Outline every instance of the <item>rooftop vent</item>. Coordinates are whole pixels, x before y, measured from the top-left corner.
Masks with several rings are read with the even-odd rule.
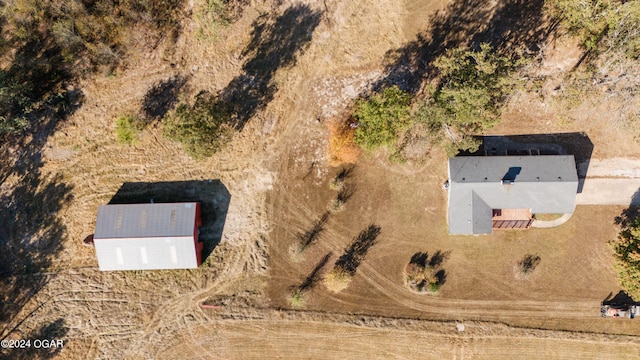
[[[522,169],[521,167],[510,167],[501,180],[502,185],[510,185],[514,183],[516,178],[520,173]]]

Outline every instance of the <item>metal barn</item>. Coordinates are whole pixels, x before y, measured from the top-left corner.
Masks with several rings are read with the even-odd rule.
[[[100,271],[127,270],[147,270],[196,268],[201,264],[203,243],[198,240],[199,229],[201,225],[200,204],[196,202],[186,203],[115,204],[105,205],[99,207],[94,236],[93,240],[99,265]]]

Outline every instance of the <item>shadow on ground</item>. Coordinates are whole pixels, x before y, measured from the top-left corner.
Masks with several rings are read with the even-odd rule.
[[[630,206],[622,211],[620,215],[615,217],[614,224],[619,225],[623,231],[630,229],[637,220],[640,220],[640,189],[638,189],[633,195],[630,201]]]
[[[220,180],[204,180],[198,181],[152,182],[130,182],[124,183],[108,204],[127,204],[144,203],[201,202],[201,213],[203,225],[200,230],[200,238],[204,243],[202,258],[204,262],[221,240],[231,196],[226,187]]]
[[[310,274],[306,277],[302,283],[293,289],[301,292],[305,292],[313,288],[316,284],[320,282],[321,279],[320,272],[325,266],[329,261],[332,255],[332,252],[329,252],[316,264]]]
[[[531,134],[496,136],[478,136],[477,139],[481,141],[481,145],[477,151],[472,153],[462,153],[459,155],[468,156],[517,156],[540,155],[573,155],[575,158],[579,180],[577,193],[581,193],[583,188],[586,175],[588,169],[594,146],[587,134],[583,132],[572,132],[570,133]]]
[[[142,104],[142,109],[146,122],[148,122],[161,119],[178,104],[178,96],[187,84],[189,78],[179,75],[175,75],[167,79],[156,83],[148,90],[143,99]]]
[[[40,292],[50,279],[46,273],[61,248],[67,232],[57,213],[72,200],[71,187],[58,174],[42,172],[44,146],[50,137],[66,119],[82,105],[84,99],[81,91],[74,86],[74,77],[68,64],[63,61],[62,49],[53,43],[41,29],[33,28],[24,42],[9,39],[16,48],[10,63],[0,69],[0,117],[4,119],[25,119],[25,126],[19,131],[0,132],[0,249],[0,337],[5,338],[13,332],[33,313],[18,316],[31,298]]]
[[[377,243],[377,238],[382,230],[378,225],[371,224],[366,229],[362,230],[336,262],[335,266],[352,275],[356,273],[357,269],[365,258],[370,248]]]
[[[63,349],[65,345],[68,345],[68,340],[64,338],[70,329],[64,324],[64,319],[61,318],[51,323],[43,325],[37,330],[23,335],[21,338],[30,342],[28,347],[20,348],[10,348],[2,353],[4,358],[13,360],[42,359],[48,359],[57,357]]]
[[[623,290],[620,290],[616,295],[612,297],[613,293],[609,293],[606,298],[602,302],[602,306],[611,305],[632,305],[639,304]]]
[[[277,85],[274,78],[278,70],[295,65],[298,57],[309,46],[314,30],[320,24],[322,12],[312,9],[307,5],[296,5],[288,8],[281,14],[274,13],[261,15],[252,23],[251,40],[242,53],[247,59],[242,67],[243,73],[233,79],[221,93],[219,101],[226,103],[231,107],[230,111],[233,115],[233,124],[236,129],[241,130],[249,119],[265,107],[273,98],[277,90]]]
[[[550,22],[543,15],[543,0],[511,0],[496,2],[490,2],[479,0],[454,0],[443,10],[439,11],[427,20],[428,28],[419,34],[417,38],[403,47],[386,53],[389,63],[386,68],[387,76],[374,86],[375,92],[389,85],[397,85],[404,90],[414,93],[418,92],[426,81],[432,80],[437,73],[433,64],[434,60],[445,53],[447,49],[463,46],[479,50],[480,43],[488,43],[501,53],[517,56],[518,52],[536,54],[554,32],[558,24]]]

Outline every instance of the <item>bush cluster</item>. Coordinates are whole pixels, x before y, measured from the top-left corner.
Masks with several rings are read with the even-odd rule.
[[[352,114],[358,125],[353,138],[356,144],[368,151],[372,151],[382,147],[387,147],[393,159],[402,158],[402,148],[413,139],[420,140],[427,136],[432,143],[442,143],[448,154],[453,156],[462,150],[471,151],[477,150],[479,144],[474,137],[498,123],[502,107],[517,84],[512,74],[526,62],[519,58],[500,55],[489,44],[481,44],[479,50],[470,50],[463,48],[451,49],[434,61],[434,66],[438,70],[439,82],[428,91],[426,97],[412,99],[417,105],[412,117],[411,108],[411,95],[395,86],[389,87],[365,100],[358,101]]]
[[[223,102],[218,101],[217,97],[207,92],[203,92],[197,96],[193,105],[185,102],[179,104],[175,110],[163,119],[163,128],[165,136],[182,144],[186,153],[195,158],[201,158],[210,156],[220,149],[231,139],[233,128],[230,122],[230,114]]]
[[[623,224],[622,229],[617,238],[610,243],[615,253],[616,264],[619,271],[621,284],[628,292],[633,297],[640,297],[640,218],[637,218],[627,224]]]
[[[404,130],[410,123],[410,105],[411,99],[410,94],[400,89],[396,85],[383,90],[381,93],[373,95],[367,100],[359,100],[356,104],[353,114],[354,118],[357,122],[357,127],[354,134],[354,142],[369,152],[384,146],[392,148],[395,146],[400,131]]]
[[[121,144],[134,145],[138,143],[139,139],[139,133],[144,127],[144,123],[140,119],[140,118],[134,115],[120,115],[116,120],[116,138],[117,142]]]
[[[435,60],[435,65],[441,76],[439,87],[430,90],[430,97],[421,103],[416,115],[416,122],[425,124],[436,142],[444,141],[447,152],[451,157],[461,150],[473,152],[478,149],[479,143],[472,137],[496,125],[499,121],[502,106],[517,83],[512,75],[523,62],[498,54],[489,44],[481,44],[479,52],[461,48],[451,49]]]

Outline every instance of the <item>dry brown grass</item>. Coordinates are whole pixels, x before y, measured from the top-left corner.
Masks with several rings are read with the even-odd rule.
[[[195,325],[177,335],[176,339],[158,346],[158,359],[195,358],[263,359],[267,348],[270,354],[295,354],[295,358],[314,359],[338,358],[461,359],[499,359],[510,358],[535,359],[544,358],[617,359],[626,360],[637,359],[640,347],[639,338],[596,334],[576,334],[568,332],[540,330],[510,327],[500,324],[486,322],[464,321],[465,333],[457,333],[455,323],[370,317],[365,315],[351,316],[309,311],[289,311],[285,312],[268,310],[246,314],[245,320],[225,319],[219,315],[204,325]],[[293,333],[298,341],[291,341]]]
[[[552,221],[558,219],[564,215],[565,214],[535,214],[535,216],[534,216],[536,220],[547,221]]]
[[[395,2],[328,2],[327,22],[321,23],[310,47],[296,66],[278,75],[278,94],[266,111],[265,121],[251,121],[224,154],[199,163],[187,157],[177,145],[164,140],[158,127],[145,128],[137,146],[123,148],[114,141],[112,119],[120,113],[136,112],[149,87],[178,73],[191,74],[190,86],[196,90],[224,88],[242,69],[242,52],[254,19],[271,4],[248,10],[236,25],[221,30],[224,42],[214,51],[185,35],[175,52],[158,51],[130,59],[130,67],[115,76],[84,81],[80,86],[87,98],[81,109],[49,139],[43,158],[43,172],[59,173],[73,188],[73,198],[56,216],[64,221],[69,236],[54,266],[61,271],[24,310],[25,314],[42,304],[42,308],[19,327],[25,333],[63,316],[69,329],[62,358],[179,358],[187,355],[229,358],[263,358],[266,350],[312,358],[338,356],[352,350],[357,358],[392,350],[399,358],[442,357],[447,351],[459,357],[498,358],[515,347],[511,337],[482,337],[480,342],[460,341],[459,335],[440,334],[436,339],[422,331],[400,331],[349,325],[363,317],[347,315],[354,312],[415,318],[486,319],[525,326],[599,332],[639,334],[634,322],[601,322],[596,304],[618,285],[606,243],[616,232],[606,223],[622,209],[606,207],[579,207],[570,223],[553,230],[539,229],[474,238],[454,237],[446,235],[446,194],[440,186],[446,174],[446,157],[433,150],[422,167],[390,165],[375,158],[358,158],[359,150],[352,146],[352,130],[342,122],[327,124],[338,155],[330,163],[359,161],[363,168],[352,180],[362,190],[354,195],[346,210],[333,217],[326,237],[299,262],[307,261],[319,252],[342,250],[357,228],[374,221],[382,226],[385,235],[352,279],[339,271],[327,274],[324,285],[339,292],[350,286],[348,294],[330,295],[320,287],[310,290],[306,308],[345,314],[341,318],[303,319],[298,322],[284,322],[277,318],[262,318],[256,309],[246,307],[220,321],[203,313],[197,305],[208,298],[216,296],[233,304],[236,299],[269,299],[269,306],[281,306],[292,280],[306,275],[302,266],[292,266],[286,240],[295,238],[290,225],[303,219],[311,223],[327,208],[327,198],[318,195],[321,184],[327,192],[326,136],[314,119],[322,104],[335,101],[332,91],[316,98],[302,95],[314,93],[313,85],[359,72],[369,74],[382,66],[378,61],[394,44],[413,39],[413,33],[403,33],[404,7]],[[94,250],[80,245],[83,238],[94,231],[96,208],[108,201],[124,182],[158,182],[192,179],[221,179],[233,196],[220,245],[212,252],[211,268],[183,272],[103,273],[97,271]],[[611,130],[606,117],[593,116],[567,128],[555,121],[552,111],[526,99],[515,105],[496,133],[548,132],[586,129],[596,145],[596,154],[639,156],[626,137]],[[453,250],[446,268],[452,272],[439,297],[426,297],[408,292],[401,279],[407,256],[421,249],[424,242]],[[596,352],[610,358],[638,355],[637,345],[608,341],[590,342],[587,336],[567,331],[516,338],[518,351],[540,357],[540,348],[588,358]],[[515,282],[512,271],[513,260],[531,251],[545,258],[530,282]],[[336,82],[337,92],[355,96],[373,76],[367,75],[363,81]],[[426,27],[423,11],[420,15],[409,28]],[[290,342],[292,332],[302,336],[304,343]],[[310,163],[319,165],[303,180]],[[606,144],[615,144],[616,151],[602,151]],[[327,351],[327,337],[337,339]],[[525,329],[511,328],[506,335]],[[276,336],[264,337],[265,330]]]
[[[360,149],[354,142],[354,138],[355,128],[351,127],[349,121],[346,121],[342,118],[338,117],[328,121],[327,125],[329,132],[328,159],[329,165],[335,167],[344,164],[355,164],[361,153]]]

